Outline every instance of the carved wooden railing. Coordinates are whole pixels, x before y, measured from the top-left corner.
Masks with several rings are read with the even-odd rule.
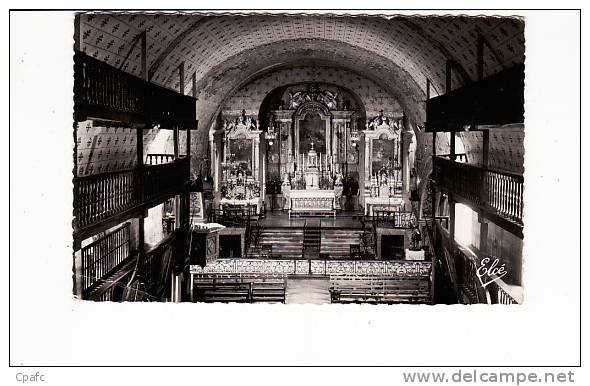
[[[461,302],[476,303],[505,304],[521,304],[522,301],[519,296],[513,294],[515,286],[509,286],[500,279],[490,282],[484,289],[477,275],[477,271],[480,259],[480,257],[460,245],[456,242],[450,240],[448,232],[444,230],[440,223],[435,221],[433,226],[431,237],[434,249],[433,253],[441,254],[441,258],[446,266],[447,271]],[[492,274],[491,279],[497,278]]]
[[[460,195],[478,205],[485,205],[482,195],[482,191],[484,179],[484,169],[468,164],[455,162],[441,157],[433,157],[433,178],[439,186],[446,188],[452,192]]]
[[[428,221],[426,227],[427,227],[428,235],[432,250],[433,255],[440,260],[443,265],[455,294],[457,297],[459,294],[458,284],[456,270],[454,262],[449,259],[452,257],[452,246],[450,242],[447,229],[448,229],[448,217],[444,217],[446,220],[447,226],[443,228],[443,223],[436,218],[435,221],[431,222],[433,228],[429,228]]]
[[[164,154],[150,153],[152,154],[147,154],[145,164],[148,165],[156,165],[173,162],[175,158],[174,154]]]
[[[505,305],[522,304],[522,297],[514,293],[514,289],[517,286],[510,286],[501,279],[497,279],[490,283],[487,287],[489,295],[489,299],[491,304],[501,304]]]
[[[415,215],[411,212],[406,212],[384,211],[378,210],[373,212],[373,222],[376,226],[381,227],[396,228],[405,229],[409,229],[413,228],[416,224],[416,220]]]
[[[82,289],[84,292],[109,273],[126,259],[130,257],[130,223],[125,223],[116,229],[91,243],[81,249],[81,273]]]
[[[476,256],[471,256],[461,247],[455,244],[454,255],[455,263],[457,267],[457,281],[459,290],[463,298],[463,302],[470,304],[484,303],[486,302],[481,293],[481,285],[477,276],[477,263]]]
[[[498,304],[510,305],[515,304],[519,304],[519,302],[515,299],[507,292],[502,289],[503,288],[498,286],[497,289],[497,294]]]
[[[476,205],[488,210],[501,217],[522,226],[523,202],[523,192],[524,178],[520,175],[486,169],[476,166],[452,161],[441,157],[434,157],[432,178],[443,188],[466,199]]]
[[[171,163],[145,167],[143,171],[143,199],[144,203],[148,203],[161,200],[180,191],[183,186],[189,179],[190,173],[189,168],[188,158],[184,157],[178,159]]]
[[[174,258],[175,249],[178,245],[178,240],[180,235],[179,231],[175,231],[162,240],[159,244],[154,247],[141,258],[138,263],[138,279],[141,283],[138,287],[141,291],[139,295],[144,297],[145,300],[159,300],[162,296],[166,289],[166,285],[168,277],[171,271]]]
[[[522,224],[523,206],[523,190],[524,180],[523,176],[504,172],[498,172],[489,170],[486,172],[487,204],[496,211],[499,215],[517,223]]]
[[[188,159],[181,158],[172,163],[123,171],[102,173],[83,177],[74,178],[74,204],[75,226],[76,230],[82,229],[129,210],[158,200],[162,200],[180,190],[189,177]]]
[[[461,162],[468,162],[467,154],[463,153],[457,153],[453,156],[457,159],[454,160]],[[442,157],[447,159],[452,160],[452,158],[451,154],[437,154],[437,156]]]
[[[80,52],[76,52],[74,58],[74,98],[77,120],[83,120],[89,117],[118,120],[128,123],[143,123],[147,122],[169,126],[179,126],[185,129],[193,129],[196,119],[195,98],[180,94],[175,91],[150,83]]]
[[[98,60],[77,51],[74,57],[74,98],[76,110],[84,110],[86,115],[107,118],[122,119],[128,116],[127,122],[138,122],[144,119],[145,103],[145,90],[147,83],[138,78]]]

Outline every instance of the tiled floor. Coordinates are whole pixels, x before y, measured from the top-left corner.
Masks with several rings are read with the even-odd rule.
[[[290,277],[287,281],[286,296],[286,304],[325,304],[330,303],[329,283],[329,278],[321,279],[317,278],[311,279],[291,279]]]

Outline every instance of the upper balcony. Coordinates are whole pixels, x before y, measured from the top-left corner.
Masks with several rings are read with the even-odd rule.
[[[80,52],[75,52],[74,59],[75,80],[74,85],[75,121],[81,121],[91,118],[95,118],[141,124],[148,123],[169,128],[174,126],[185,129],[193,129],[196,123],[196,99],[146,81],[140,78],[136,77]]]
[[[523,213],[523,176],[506,172],[492,170],[464,163],[454,161],[441,157],[434,157],[432,178],[442,190],[452,193],[456,200],[463,200],[477,210],[483,212],[489,218],[520,238],[524,237],[522,231],[523,223],[522,219]]]
[[[181,192],[190,177],[188,157],[181,157],[169,163],[150,166],[140,167],[123,171],[101,173],[87,176],[74,178],[74,225],[75,237],[78,241],[90,235],[98,227],[107,228],[128,218],[143,210],[163,201]]]
[[[505,70],[481,80],[430,99],[426,101],[426,114],[427,118],[426,127],[427,132],[461,131],[464,126],[498,125],[524,122],[524,65],[522,64]]]

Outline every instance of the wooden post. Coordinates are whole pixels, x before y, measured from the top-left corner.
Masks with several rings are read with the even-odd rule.
[[[488,246],[488,221],[480,214],[478,214],[478,220],[480,224],[480,237],[479,244],[480,258],[483,258],[489,255]]]
[[[449,212],[449,231],[450,239],[451,241],[455,241],[455,223],[456,219],[455,210],[455,202],[452,196],[452,195],[449,194],[448,198]]]
[[[432,213],[431,213],[433,221],[434,222],[435,221],[436,213],[436,204],[435,206],[436,198],[436,192],[435,185],[432,181],[432,178],[431,181],[431,209]],[[432,146],[432,159],[433,171],[434,169],[434,160],[436,156],[436,131],[431,134],[433,135]]]
[[[486,178],[489,161],[489,130],[483,130],[482,135],[483,133],[482,156],[482,168],[483,170],[481,174],[482,175],[481,188],[481,202],[483,206],[486,206],[488,201],[488,193],[487,178]]]
[[[487,170],[487,169],[489,165],[489,129],[488,131],[487,129],[482,131],[483,136],[482,151],[482,167]]]
[[[431,84],[430,79],[427,78],[426,81],[426,99],[429,100],[430,98],[430,90]]]
[[[452,131],[450,133],[450,159],[454,161],[455,161],[457,157],[456,158],[455,141],[455,133],[456,132]]]
[[[135,183],[138,184],[137,188],[137,192],[140,203],[144,204],[143,203],[144,197],[144,186],[145,182],[143,178],[144,174],[143,172],[144,168],[143,151],[143,125],[134,125],[136,132],[137,158],[137,168],[139,172],[140,179]],[[138,252],[140,260],[144,255],[144,222],[145,212],[142,212],[138,218]]]

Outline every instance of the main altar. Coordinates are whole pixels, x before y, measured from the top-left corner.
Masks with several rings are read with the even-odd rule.
[[[299,213],[320,213],[331,212],[333,216],[337,207],[336,201],[337,185],[333,180],[329,169],[327,165],[327,158],[323,158],[314,150],[314,142],[311,140],[310,145],[311,149],[304,155],[300,156],[300,161],[301,169],[296,170],[293,182],[289,181],[289,175],[285,175],[283,190],[286,208],[291,216],[292,212]],[[291,189],[292,184],[296,185],[297,189]]]
[[[379,115],[368,116],[364,105],[348,90],[324,84],[294,85],[272,92],[258,109],[223,110],[217,127],[210,135],[215,190],[219,192],[216,202],[220,207],[247,206],[261,213],[263,207],[270,211],[280,209],[293,214],[332,214],[345,207],[349,210],[361,209],[369,216],[381,211],[399,211],[404,209],[404,193],[408,170],[408,140],[404,142],[402,114],[379,111]]]

